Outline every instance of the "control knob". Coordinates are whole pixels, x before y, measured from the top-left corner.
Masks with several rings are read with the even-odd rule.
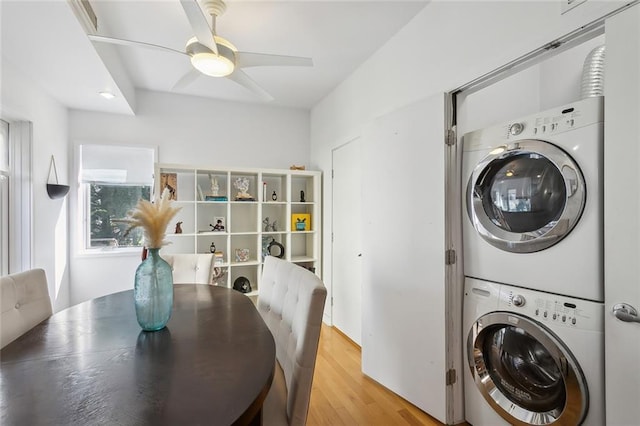
[[[514,136],[519,135],[524,129],[524,125],[521,123],[514,123],[510,125],[509,130],[510,134]]]
[[[513,305],[517,307],[521,307],[525,305],[526,302],[524,297],[520,295],[514,295],[512,299],[512,301]]]

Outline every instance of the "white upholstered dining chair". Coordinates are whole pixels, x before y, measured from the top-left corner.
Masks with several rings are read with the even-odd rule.
[[[267,426],[300,426],[306,424],[324,307],[327,291],[322,281],[314,274],[298,265],[268,255],[264,262],[264,267],[259,289],[257,308],[274,337],[276,349],[276,370],[271,388],[263,405],[263,423]]]
[[[52,307],[49,295],[45,272],[41,269],[33,269],[31,270],[0,277],[0,297],[1,304],[0,327],[0,348],[4,347],[47,318],[52,315]]]
[[[214,255],[206,253],[204,254],[192,254],[183,253],[179,254],[161,254],[161,257],[172,267],[174,284],[212,284],[214,279],[213,274],[214,270],[213,265]]]

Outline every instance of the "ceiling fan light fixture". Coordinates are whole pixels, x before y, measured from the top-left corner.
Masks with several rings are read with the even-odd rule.
[[[206,75],[216,77],[224,77],[230,75],[235,70],[235,55],[233,50],[224,43],[221,43],[216,36],[216,42],[218,49],[218,55],[205,46],[199,43],[196,38],[190,39],[187,43],[186,50],[191,59],[192,65],[199,71]]]
[[[234,63],[225,57],[212,52],[210,53],[197,53],[191,56],[191,62],[194,67],[205,75],[216,77],[226,77],[234,71]]]

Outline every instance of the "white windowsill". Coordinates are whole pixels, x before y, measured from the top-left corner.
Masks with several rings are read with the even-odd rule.
[[[88,249],[84,249],[78,252],[76,256],[79,258],[85,258],[108,257],[121,257],[141,256],[142,252],[142,247],[126,248],[117,248],[103,247],[105,248]]]

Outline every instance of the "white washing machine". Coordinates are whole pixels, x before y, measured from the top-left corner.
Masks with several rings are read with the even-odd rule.
[[[561,296],[473,279],[466,277],[464,297],[463,341],[466,345],[464,383],[466,420],[474,426],[523,425],[589,425],[600,426],[605,424],[604,391],[604,303]]]
[[[463,138],[462,176],[464,199],[463,204],[467,214],[463,221],[464,275],[481,279],[597,301],[603,301],[603,200],[602,195],[603,97],[594,97],[485,129],[465,134]]]

